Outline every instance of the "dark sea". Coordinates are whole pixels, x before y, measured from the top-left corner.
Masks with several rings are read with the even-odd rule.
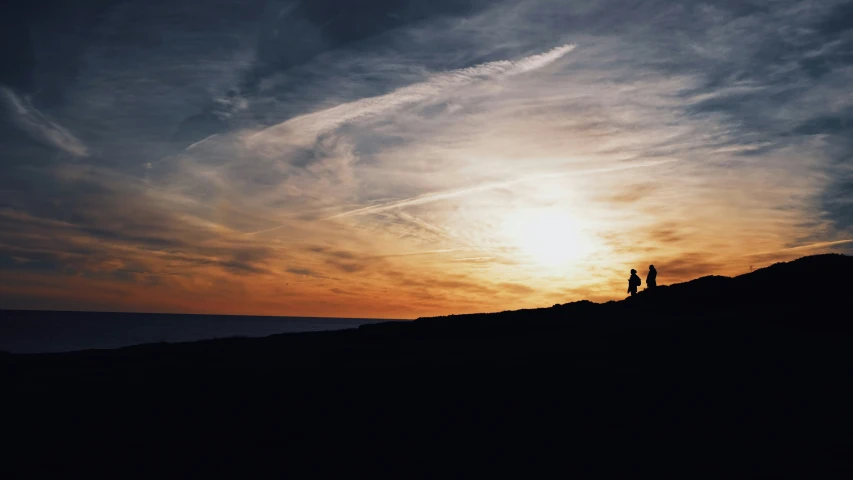
[[[363,324],[389,321],[384,319],[325,318],[315,317],[284,317],[127,313],[34,311],[0,310],[0,351],[23,353],[61,352],[90,349],[108,349],[140,344],[160,342],[181,342],[228,337],[261,337],[280,333],[311,332],[355,328]]]

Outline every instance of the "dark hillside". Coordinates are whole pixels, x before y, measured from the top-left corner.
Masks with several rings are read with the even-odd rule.
[[[333,471],[339,476],[366,475],[374,469],[389,469],[396,476],[542,475],[547,472],[589,475],[662,473],[684,477],[846,477],[853,452],[853,386],[853,325],[848,291],[853,258],[840,255],[820,255],[783,263],[733,278],[713,276],[643,292],[624,301],[599,304],[582,301],[540,309],[442,317],[368,325],[345,331],[279,335],[258,339],[231,339],[57,354],[0,356],[7,417],[3,432],[14,443],[4,467],[31,474],[70,474],[97,469],[124,477],[145,470],[159,476],[178,476],[185,472],[240,475],[292,470],[308,463],[314,478]]]

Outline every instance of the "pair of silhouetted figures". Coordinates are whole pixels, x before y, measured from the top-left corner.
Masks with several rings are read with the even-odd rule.
[[[629,279],[628,293],[632,296],[637,293],[637,289],[642,283],[642,282],[635,269],[631,269],[631,275]],[[651,289],[656,287],[656,280],[657,272],[654,266],[650,264],[648,273],[646,279],[647,289]]]

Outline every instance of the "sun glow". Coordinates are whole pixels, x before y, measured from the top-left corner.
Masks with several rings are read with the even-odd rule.
[[[588,234],[581,226],[577,218],[564,211],[552,209],[518,211],[508,216],[504,223],[504,230],[510,244],[519,250],[524,257],[541,266],[560,267],[582,259],[591,253],[593,249],[593,243]]]

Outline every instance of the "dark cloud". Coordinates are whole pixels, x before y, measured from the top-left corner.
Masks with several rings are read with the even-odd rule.
[[[655,245],[666,244],[677,244],[683,241],[686,237],[686,236],[677,225],[671,224],[667,224],[661,226],[655,227],[649,230],[646,234],[650,242]]]
[[[25,259],[20,269],[51,268],[58,271],[103,271],[133,273],[169,273],[173,271],[188,273],[197,267],[212,266],[237,274],[261,274],[270,272],[264,265],[272,258],[281,259],[283,255],[270,246],[235,236],[227,236],[205,227],[188,223],[184,213],[173,211],[159,198],[144,190],[123,183],[113,184],[111,177],[85,174],[66,179],[51,176],[38,183],[45,193],[13,208],[0,209],[0,255]]]
[[[836,34],[853,30],[853,3],[847,2],[842,2],[833,6],[827,14],[816,24],[816,30],[826,35]]]
[[[344,262],[330,259],[326,261],[326,264],[332,267],[341,272],[348,273],[353,273],[358,272],[363,270],[369,266],[369,264],[362,262]]]
[[[639,184],[630,186],[616,193],[602,197],[602,200],[608,203],[614,203],[618,204],[627,203],[634,203],[653,193],[657,188],[657,186],[653,184]]]
[[[829,189],[825,193],[822,200],[822,206],[827,217],[834,222],[838,229],[853,233],[853,172],[840,175]],[[853,157],[850,157],[847,162],[853,162]]]
[[[285,269],[289,273],[291,273],[296,275],[311,276],[317,276],[317,273],[312,270],[305,268],[294,268],[293,267]]]
[[[704,276],[718,274],[729,267],[726,263],[718,261],[714,255],[698,252],[687,253],[675,258],[670,258],[653,262],[658,273],[658,284],[668,283],[668,284]]]
[[[97,22],[97,18],[108,9],[119,4],[119,0],[90,0],[72,3],[55,0],[30,1],[9,0],[0,5],[0,66],[0,83],[27,93],[39,92],[40,99],[49,105],[60,101],[68,85],[73,83],[79,71],[81,58],[88,43],[94,40],[91,27]]]
[[[238,274],[267,274],[272,272],[262,267],[246,262],[235,260],[231,260],[227,261],[216,262],[216,264],[222,267],[227,271]]]
[[[335,249],[323,246],[315,246],[307,248],[307,251],[318,254],[335,259],[350,260],[355,260],[361,258],[359,255],[352,251],[340,250]]]
[[[509,292],[514,294],[525,295],[536,293],[536,289],[529,287],[530,286],[514,283],[501,283],[496,286],[501,289]]]
[[[383,257],[367,256],[363,256],[351,251],[336,249],[323,246],[313,246],[305,249],[306,252],[310,252],[313,256],[320,259],[326,265],[339,272],[346,273],[351,273],[360,272],[373,266],[384,262]]]

